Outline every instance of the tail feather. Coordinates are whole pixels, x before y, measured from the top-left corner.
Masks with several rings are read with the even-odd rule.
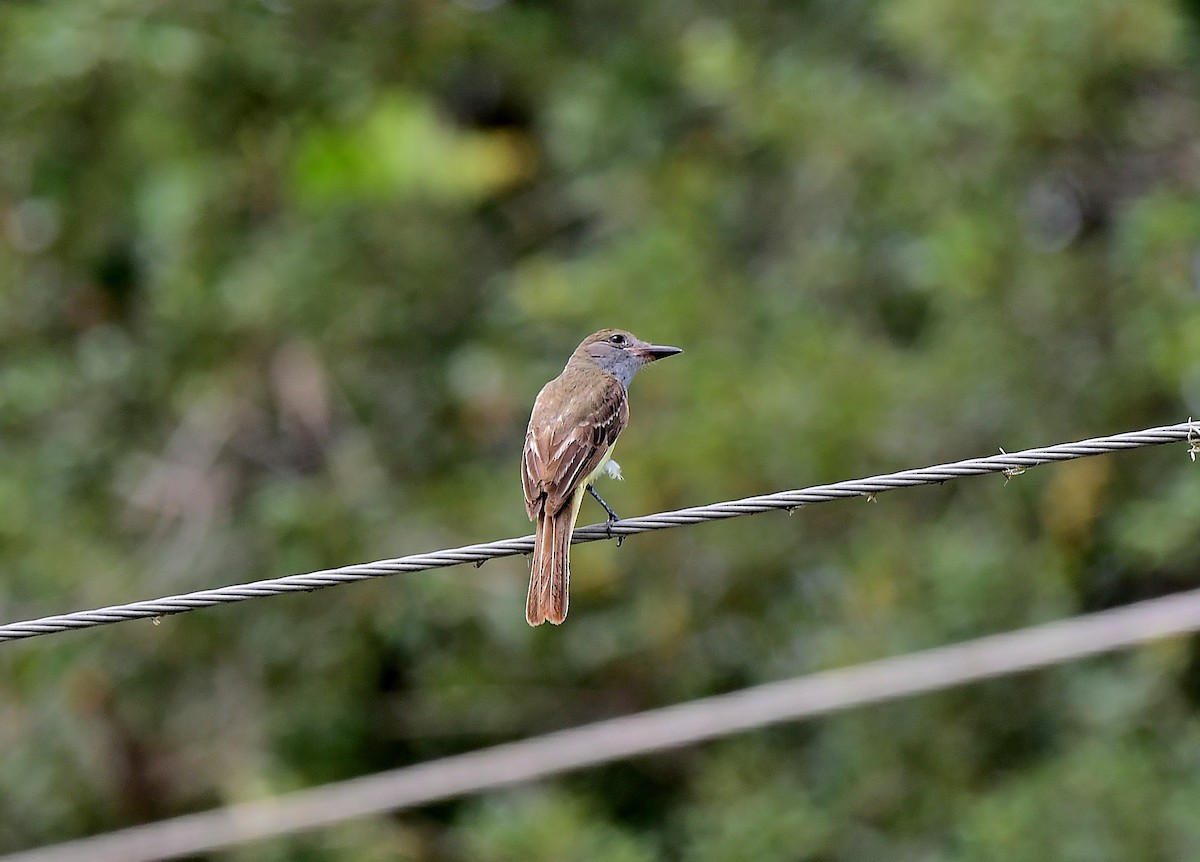
[[[537,517],[535,545],[532,560],[526,615],[527,621],[531,626],[536,626],[545,621],[560,625],[567,616],[569,595],[569,551],[575,516],[574,506],[569,505],[553,516],[542,514]]]

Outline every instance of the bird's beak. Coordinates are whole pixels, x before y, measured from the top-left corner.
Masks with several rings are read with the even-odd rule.
[[[672,346],[647,344],[630,351],[649,362],[682,353],[683,349]]]

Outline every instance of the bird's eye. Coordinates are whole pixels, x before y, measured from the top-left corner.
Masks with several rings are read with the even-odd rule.
[[[619,333],[612,335],[609,339],[610,343],[617,345],[624,345],[627,340],[625,336]]]

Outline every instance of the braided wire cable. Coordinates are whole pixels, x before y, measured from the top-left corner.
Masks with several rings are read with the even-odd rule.
[[[864,478],[716,503],[577,528],[572,543],[587,542],[777,510],[790,510],[806,505],[860,496],[870,497],[887,491],[992,473],[1016,475],[1029,467],[1175,442],[1189,442],[1192,459],[1200,452],[1200,423],[1182,423],[1010,453],[1006,453]],[[501,540],[217,588],[0,625],[0,642],[22,639],[136,619],[155,618],[220,605],[281,594],[310,591],[373,578],[469,563],[480,565],[490,559],[532,552],[533,535]]]

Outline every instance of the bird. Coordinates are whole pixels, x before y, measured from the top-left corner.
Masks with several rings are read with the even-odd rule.
[[[611,459],[614,443],[629,421],[628,386],[638,370],[654,361],[684,352],[678,347],[651,344],[622,329],[602,329],[586,337],[572,354],[561,373],[542,388],[534,401],[522,454],[522,483],[528,516],[536,525],[525,620],[533,627],[547,621],[558,626],[567,617],[569,593],[569,549],[574,526],[585,492],[590,492],[605,509],[610,523],[619,519],[591,485],[602,471],[620,480],[620,467]]]

